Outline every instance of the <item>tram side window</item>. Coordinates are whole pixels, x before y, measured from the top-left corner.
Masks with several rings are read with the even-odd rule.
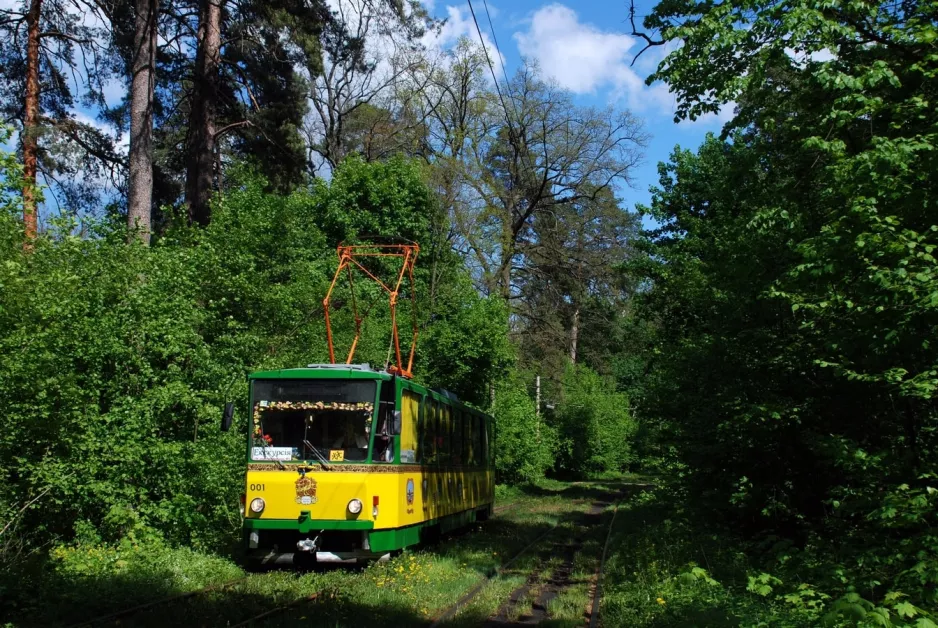
[[[443,424],[442,410],[438,402],[435,398],[433,402],[434,414],[434,427],[436,454],[436,462],[440,465],[444,464],[445,448],[445,438]]]
[[[460,422],[459,427],[461,434],[461,464],[466,465],[469,460],[468,456],[469,444],[467,436],[467,422],[470,416],[466,413],[460,410]]]
[[[426,419],[428,438],[430,443],[428,452],[429,456],[429,460],[431,464],[437,464],[439,455],[438,438],[438,422],[436,412],[436,403],[429,395],[426,399]]]
[[[437,399],[433,401],[434,412],[434,422],[433,427],[435,439],[435,460],[438,465],[442,465],[445,454],[444,443],[444,432],[442,410]]]
[[[443,435],[442,444],[443,453],[441,462],[445,465],[449,465],[453,464],[452,431],[452,415],[450,409],[447,405],[441,403],[441,431]]]
[[[471,464],[476,467],[481,466],[481,454],[482,450],[481,445],[481,430],[482,426],[481,419],[478,415],[472,414],[472,455]]]
[[[464,412],[463,415],[464,455],[464,463],[467,465],[473,465],[472,428],[473,426],[472,421],[474,417],[470,412]]]
[[[437,465],[442,464],[444,452],[443,446],[444,444],[444,438],[442,424],[442,419],[441,410],[438,403],[435,399],[433,402],[433,428],[435,447],[435,461]]]
[[[462,444],[461,421],[461,413],[455,409],[450,409],[452,420],[452,433],[451,458],[451,465],[462,465]]]
[[[487,419],[485,432],[486,438],[486,453],[487,455],[486,460],[489,467],[494,466],[494,452],[495,448],[494,439],[495,441],[494,425],[492,419]]]
[[[418,428],[418,449],[416,462],[421,463],[428,462],[433,455],[429,448],[427,412],[428,405],[426,397],[418,397],[418,417],[417,422]]]
[[[472,467],[476,466],[478,448],[476,443],[477,425],[477,417],[472,413],[467,413],[466,415],[468,448],[467,463]]]
[[[479,418],[479,466],[487,467],[489,462],[489,438],[485,431],[488,426],[488,421],[485,417],[481,416]]]

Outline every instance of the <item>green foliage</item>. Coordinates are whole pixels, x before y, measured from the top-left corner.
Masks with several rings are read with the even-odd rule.
[[[541,478],[552,463],[556,436],[553,429],[536,415],[533,400],[529,397],[520,383],[508,381],[496,386],[495,399],[491,412],[495,418],[496,432],[496,460],[497,482],[519,483],[532,482]]]
[[[630,415],[628,398],[623,394],[616,392],[613,381],[609,378],[604,378],[585,366],[569,364],[565,371],[562,383],[562,399],[557,408],[556,415],[552,423],[556,426],[558,437],[558,455],[556,465],[559,472],[567,474],[583,475],[622,470],[631,459],[631,441],[636,432],[637,425]]]
[[[195,549],[223,548],[238,539],[238,494],[242,488],[245,415],[239,412],[234,430],[223,434],[218,427],[222,402],[246,397],[245,374],[252,370],[327,361],[321,303],[334,269],[336,237],[357,238],[362,230],[421,238],[433,212],[418,169],[401,161],[376,165],[351,160],[329,184],[283,196],[266,192],[267,182],[243,169],[229,192],[217,199],[209,228],[173,227],[151,247],[125,244],[125,233],[105,225],[94,226],[92,237],[78,237],[71,222],[53,225],[28,255],[22,249],[17,219],[7,203],[0,256],[0,396],[5,402],[5,428],[0,436],[0,526],[13,523],[5,537],[15,534],[35,546],[79,537],[110,546],[129,540],[185,545]],[[448,384],[475,396],[505,367],[504,314],[471,290],[460,266],[445,269],[455,288],[446,293],[440,323],[426,321],[427,346],[422,349],[428,372],[440,372],[459,363]],[[370,331],[380,339],[362,344],[360,358],[384,365],[388,333],[386,316],[377,316]],[[336,317],[340,339],[350,336],[350,308],[339,305]],[[369,191],[356,196],[349,191],[361,183]],[[418,295],[425,299],[425,280],[418,277]],[[468,325],[467,338],[458,338],[459,325]],[[449,354],[469,347],[474,351],[458,356]],[[339,206],[346,213],[337,229]]]
[[[835,6],[799,0],[782,6],[765,3],[660,3],[645,24],[684,44],[670,53],[653,78],[664,79],[679,96],[678,117],[694,117],[735,101],[736,115],[723,140],[709,137],[696,153],[676,149],[669,164],[660,166],[661,181],[648,212],[659,224],[643,244],[649,257],[631,266],[652,287],[642,298],[642,315],[656,322],[657,335],[647,354],[655,372],[642,409],[660,418],[656,432],[676,447],[694,496],[756,538],[790,539],[804,548],[798,563],[829,597],[818,606],[833,624],[904,625],[918,609],[938,605],[938,545],[933,534],[938,375],[938,353],[929,331],[938,326],[938,227],[934,215],[938,137],[935,2],[927,0],[898,6],[849,2]],[[778,593],[774,581],[755,579],[749,592],[769,598]],[[794,580],[771,568],[763,572],[788,583]],[[888,598],[900,590],[909,607]]]
[[[462,274],[441,286],[435,302],[435,318],[426,335],[420,342],[420,355],[429,356],[420,363],[425,365],[419,378],[434,386],[440,386],[481,407],[489,406],[489,379],[476,377],[478,373],[488,373],[492,376],[503,375],[512,363],[512,348],[508,339],[507,327],[508,317],[502,300],[494,296],[480,297],[473,289],[468,277]]]
[[[934,617],[930,612],[909,602],[904,592],[877,593],[878,604],[871,601],[846,579],[843,570],[834,570],[825,546],[796,547],[789,541],[776,538],[755,542],[742,538],[733,529],[715,522],[709,512],[699,510],[685,491],[663,486],[620,504],[609,548],[602,612],[606,623],[635,626],[680,625],[731,626],[853,626],[931,627]]]
[[[328,188],[328,195],[324,198],[322,230],[331,243],[381,237],[398,237],[424,244],[429,242],[428,233],[433,214],[430,191],[423,182],[421,171],[416,163],[397,157],[381,162],[366,163],[360,157],[352,156],[345,161],[328,184],[317,180],[320,190]]]

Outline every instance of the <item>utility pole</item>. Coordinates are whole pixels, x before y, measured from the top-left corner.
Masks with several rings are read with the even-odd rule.
[[[541,379],[539,375],[536,378],[536,416],[540,417],[541,395]]]
[[[540,442],[540,417],[541,395],[541,379],[539,375],[536,378],[536,433],[537,441]]]

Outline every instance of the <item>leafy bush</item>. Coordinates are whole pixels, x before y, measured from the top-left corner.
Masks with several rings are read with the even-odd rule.
[[[496,461],[497,481],[515,484],[535,481],[541,478],[552,463],[555,444],[555,431],[536,415],[534,403],[522,386],[510,380],[497,386],[492,413],[495,417],[496,433]]]
[[[142,535],[198,549],[227,547],[239,530],[238,494],[242,488],[245,415],[239,413],[235,430],[223,434],[218,427],[222,402],[246,399],[245,374],[252,370],[327,361],[321,303],[336,263],[334,248],[340,239],[356,239],[367,228],[369,235],[400,235],[426,242],[434,210],[418,167],[400,159],[373,165],[352,159],[335,172],[332,182],[285,196],[265,192],[267,182],[245,169],[235,174],[229,191],[215,200],[212,224],[203,230],[176,224],[150,247],[127,243],[123,229],[102,222],[85,225],[85,237],[78,236],[74,222],[57,221],[38,239],[32,252],[24,255],[14,194],[0,196],[0,397],[5,403],[5,427],[0,438],[0,528],[11,520],[33,546],[92,534],[105,545]],[[473,292],[461,266],[444,259],[438,269],[452,287],[438,302],[438,316],[422,307],[428,343],[421,351],[427,373],[451,372],[448,385],[471,394],[488,389],[489,380],[506,366],[503,313]],[[376,314],[358,359],[383,365],[387,350],[388,316]],[[336,314],[337,342],[349,341],[352,327],[350,308],[338,306]],[[421,305],[428,305],[426,272],[417,278]],[[470,328],[466,338],[458,337],[461,324]]]
[[[938,221],[935,213],[938,130],[935,2],[844,4],[833,11],[812,0],[793,0],[783,9],[732,1],[718,7],[660,2],[645,23],[679,42],[651,78],[666,81],[678,97],[677,117],[694,116],[739,104],[722,138],[710,136],[696,152],[678,150],[659,168],[660,182],[648,212],[657,225],[647,231],[638,275],[650,288],[639,297],[641,316],[658,324],[648,363],[655,372],[645,400],[645,415],[660,417],[660,434],[671,441],[683,462],[690,494],[755,539],[786,539],[796,547],[811,548],[820,570],[838,571],[822,589],[840,604],[838,621],[907,621],[912,610],[887,597],[900,591],[912,608],[938,608],[938,544],[935,540],[938,434],[938,354],[932,332],[938,325]],[[787,584],[792,579],[766,569]]]
[[[631,442],[637,431],[637,425],[630,413],[628,398],[615,390],[615,385],[611,378],[603,377],[585,366],[571,364],[566,367],[562,383],[562,398],[557,408],[553,422],[557,429],[558,443],[557,470],[565,474],[582,475],[622,470],[631,460]]]

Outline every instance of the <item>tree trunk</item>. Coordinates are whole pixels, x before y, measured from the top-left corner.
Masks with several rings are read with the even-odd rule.
[[[136,0],[135,32],[130,105],[129,185],[128,204],[128,217],[129,239],[137,238],[148,246],[150,241],[153,182],[152,153],[152,118],[155,78],[155,61],[157,32],[158,0]]]
[[[579,321],[580,311],[577,306],[574,310],[571,331],[571,341],[570,358],[572,363],[576,365],[577,357],[577,347],[579,328]]]
[[[36,189],[37,175],[38,144],[39,92],[39,31],[41,11],[41,0],[31,0],[29,10],[26,17],[28,32],[27,41],[25,111],[23,130],[24,179],[23,200],[25,235],[24,247],[28,249],[35,238],[38,230]]]
[[[500,270],[501,276],[501,295],[505,302],[509,304],[511,297],[512,257],[510,254],[503,264]]]
[[[186,201],[190,223],[206,226],[210,219],[209,202],[213,186],[215,159],[215,133],[218,92],[218,77],[220,61],[222,0],[201,0],[198,45],[195,64],[194,83],[189,125],[189,145],[186,182]]]

